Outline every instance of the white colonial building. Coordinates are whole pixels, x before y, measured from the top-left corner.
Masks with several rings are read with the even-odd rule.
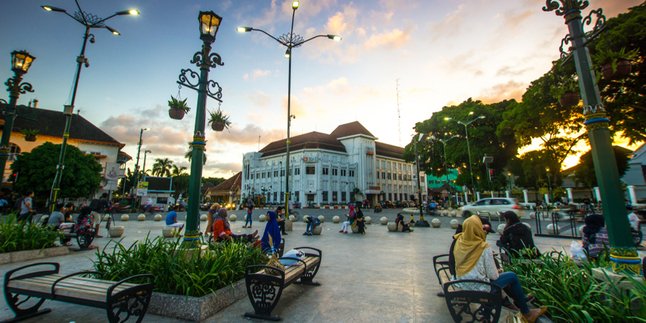
[[[411,195],[417,196],[417,179],[415,175],[415,165],[403,159],[404,148],[378,142],[376,137],[357,121],[339,126],[330,134],[312,132],[292,137],[290,147],[290,171],[289,184],[291,201],[300,203],[304,206],[310,205],[345,204],[356,199],[367,199],[372,204],[382,200],[399,201],[412,200]],[[277,203],[284,202],[285,179],[285,138],[267,145],[259,151],[244,154],[241,188],[243,197],[263,195],[268,203]],[[425,182],[423,183],[422,192],[426,192]]]

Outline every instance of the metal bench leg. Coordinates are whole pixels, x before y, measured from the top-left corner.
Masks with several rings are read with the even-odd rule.
[[[33,304],[34,300],[31,301],[31,304],[26,307],[22,307],[20,306],[30,302],[31,296],[8,292],[5,287],[4,295],[8,305],[15,314],[14,318],[3,322],[16,322],[24,320],[33,317],[51,312],[51,309],[48,308],[40,309],[40,306],[44,303],[46,299],[40,297],[37,302]]]
[[[319,261],[315,266],[306,268],[308,269],[303,274],[299,280],[294,283],[299,284],[315,286],[320,286],[320,283],[316,282],[313,281],[313,280],[317,273],[320,265]]]
[[[135,316],[138,323],[142,321],[146,313],[152,293],[152,285],[140,285],[120,292],[108,297],[107,306],[107,315],[110,323],[124,322],[128,321],[131,317]]]
[[[254,274],[248,273],[245,277],[246,282],[247,294],[255,312],[248,312],[244,314],[245,317],[252,318],[275,321],[279,321],[282,319],[278,316],[273,316],[271,313],[278,303],[284,288],[282,279],[281,277],[264,274]]]

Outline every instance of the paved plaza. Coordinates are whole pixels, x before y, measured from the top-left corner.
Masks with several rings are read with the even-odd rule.
[[[323,254],[321,266],[315,280],[321,283],[319,287],[292,285],[286,289],[274,313],[282,317],[284,322],[453,322],[443,299],[435,295],[440,289],[433,270],[432,256],[447,252],[454,232],[449,223],[452,218],[440,217],[442,224],[441,228],[416,228],[412,234],[387,232],[387,227],[379,224],[379,218],[386,216],[393,222],[398,210],[388,209],[376,214],[369,210],[364,214],[372,218],[373,224],[367,226],[367,235],[338,233],[339,225],[331,222],[332,215],[342,216],[346,210],[326,210],[304,209],[297,211],[302,215],[324,215],[323,232],[321,236],[302,236],[306,226],[302,221],[294,223],[293,230],[285,237],[287,249],[302,246],[309,246],[321,249]],[[105,310],[59,302],[47,301],[44,307],[53,308],[52,312],[24,322],[106,322]],[[73,251],[70,255],[28,262],[0,265],[0,272],[38,261],[60,261],[64,274],[91,269],[95,251]],[[150,214],[146,221],[120,222],[117,215],[117,225],[124,225],[126,229],[123,241],[127,246],[149,234],[152,238],[161,234],[164,222],[153,222]],[[245,322],[244,313],[253,310],[249,300],[245,297],[206,320],[206,322]],[[568,250],[571,239],[534,237],[537,247],[544,252],[553,249]],[[254,221],[253,229],[242,229],[243,221],[232,222],[233,232],[251,232],[258,228],[261,235],[265,223]],[[152,315],[146,315],[144,322],[183,322],[179,320]],[[14,315],[3,300],[0,320],[6,320]],[[111,240],[105,237],[95,240],[95,244],[101,248]],[[488,236],[489,243],[493,246],[500,235],[493,233]],[[266,211],[259,209],[254,212],[255,218]],[[234,211],[239,220],[244,211]],[[185,212],[179,216],[180,221],[184,220]],[[523,221],[533,224],[533,220],[525,219]],[[101,234],[107,235],[103,225]],[[200,222],[202,230],[206,222]]]

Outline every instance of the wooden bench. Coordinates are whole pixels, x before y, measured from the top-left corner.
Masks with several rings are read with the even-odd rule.
[[[131,318],[136,318],[136,322],[141,322],[147,310],[153,288],[153,276],[149,274],[138,275],[132,276],[117,282],[83,277],[98,272],[84,271],[66,275],[60,274],[60,264],[52,262],[44,262],[23,266],[7,272],[4,279],[4,294],[8,305],[15,314],[13,321],[17,321],[48,313],[52,309],[39,309],[46,299],[107,309],[108,322],[123,322]],[[149,279],[149,283],[142,284],[128,283],[127,281],[141,278]]]
[[[290,257],[282,257],[279,259],[288,259],[295,260],[296,263],[282,270],[266,265],[253,265],[246,268],[245,279],[248,297],[255,311],[245,313],[245,317],[277,321],[282,319],[278,316],[273,316],[271,313],[278,303],[284,289],[292,283],[297,283],[316,286],[321,285],[313,280],[319,269],[322,256],[322,251],[318,249],[307,247],[299,247],[294,249],[301,250],[305,253],[305,257],[301,259]],[[277,273],[278,274],[269,274],[267,270]]]

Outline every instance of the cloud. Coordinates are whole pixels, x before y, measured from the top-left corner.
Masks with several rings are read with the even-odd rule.
[[[256,69],[252,71],[251,74],[247,73],[244,74],[243,77],[244,80],[248,80],[250,79],[255,80],[266,77],[270,75],[271,75],[271,71],[267,70],[264,70]]]
[[[247,124],[242,127],[233,126],[229,129],[219,133],[211,132],[211,135],[207,135],[213,140],[217,140],[219,142],[229,142],[238,145],[253,145],[258,143],[258,136],[260,136],[263,142],[274,141],[284,137],[284,131],[277,129],[263,129],[256,125],[252,124]]]
[[[272,97],[266,93],[261,91],[257,91],[248,95],[249,98],[255,107],[266,107],[270,105]]]
[[[525,91],[527,87],[527,84],[522,83],[511,80],[506,83],[498,84],[488,89],[483,90],[480,95],[480,96],[476,98],[486,103],[500,102],[500,101],[508,99],[516,99],[517,101],[521,101],[522,96]]]
[[[371,50],[380,47],[400,47],[408,42],[410,38],[410,32],[401,30],[397,28],[383,33],[374,34],[370,37],[364,42],[364,47]]]
[[[496,76],[515,76],[526,72],[531,69],[528,67],[514,69],[512,66],[503,66],[496,72]]]

